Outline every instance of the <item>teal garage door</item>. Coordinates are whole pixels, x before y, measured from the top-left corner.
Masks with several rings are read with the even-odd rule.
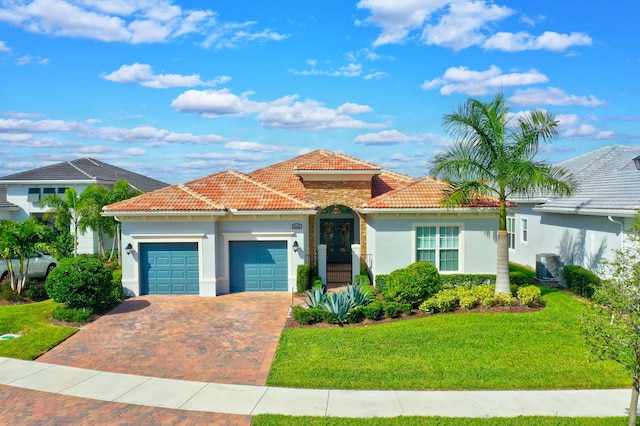
[[[230,256],[230,292],[257,291],[288,291],[287,246],[286,241],[232,241],[229,248]]]
[[[140,260],[141,294],[199,294],[198,249],[197,243],[151,243],[140,245]]]

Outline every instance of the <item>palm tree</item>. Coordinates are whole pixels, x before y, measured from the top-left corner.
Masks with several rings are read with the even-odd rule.
[[[492,196],[499,200],[499,227],[498,231],[496,293],[510,293],[508,248],[507,241],[507,198],[514,194],[529,195],[540,192],[550,193],[556,195],[569,195],[577,188],[574,178],[561,168],[535,160],[540,141],[551,142],[557,135],[557,122],[552,114],[544,111],[532,111],[520,114],[511,114],[505,103],[503,95],[499,94],[488,104],[471,98],[453,113],[444,115],[443,125],[455,140],[454,145],[445,152],[434,157],[430,174],[451,183],[445,195],[444,204],[451,207],[464,204],[478,196]]]
[[[54,226],[61,232],[69,231],[73,225],[74,251],[74,256],[77,256],[79,218],[78,212],[80,200],[77,192],[75,188],[71,187],[65,190],[63,198],[55,194],[46,195],[40,201],[40,207],[49,207],[50,209],[44,213],[44,218],[47,219],[51,217],[54,219]]]

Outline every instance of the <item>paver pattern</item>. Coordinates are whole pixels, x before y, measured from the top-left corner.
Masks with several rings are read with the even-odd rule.
[[[234,384],[257,385],[265,384],[291,301],[291,293],[240,293],[211,297],[189,296],[142,296],[126,300],[116,308],[85,327],[69,339],[43,355],[37,361],[97,370],[175,379]]]
[[[215,413],[170,409],[101,401],[48,393],[0,385],[0,398],[2,410],[0,412],[0,424],[7,425],[202,425],[229,426],[233,425],[250,426],[252,416]]]

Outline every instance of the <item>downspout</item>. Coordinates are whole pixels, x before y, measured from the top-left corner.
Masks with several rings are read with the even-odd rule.
[[[609,221],[616,224],[620,225],[621,229],[620,228],[621,236],[621,248],[624,248],[624,240],[625,242],[624,233],[624,222],[614,220],[612,216],[609,215],[608,218]]]

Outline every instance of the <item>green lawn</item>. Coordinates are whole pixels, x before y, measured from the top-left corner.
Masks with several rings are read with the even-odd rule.
[[[434,426],[448,426],[454,424],[458,426],[527,426],[531,425],[546,426],[603,426],[626,425],[628,419],[621,417],[597,418],[537,417],[493,418],[455,418],[433,417],[405,417],[361,419],[321,417],[300,417],[276,415],[257,415],[252,422],[252,426],[295,426],[299,425],[314,426]]]
[[[78,331],[77,329],[68,327],[54,326],[47,321],[56,305],[51,299],[41,302],[29,304],[0,306],[0,335],[7,334],[20,334],[21,337],[10,340],[0,341],[0,356],[20,359],[31,360],[36,358]]]
[[[283,331],[267,383],[271,386],[310,388],[412,390],[464,390],[625,388],[630,387],[629,375],[618,365],[612,362],[594,361],[578,331],[578,317],[586,304],[563,291],[542,287],[546,308],[538,312],[515,314],[482,313],[445,314],[365,327],[308,328],[288,329]]]

